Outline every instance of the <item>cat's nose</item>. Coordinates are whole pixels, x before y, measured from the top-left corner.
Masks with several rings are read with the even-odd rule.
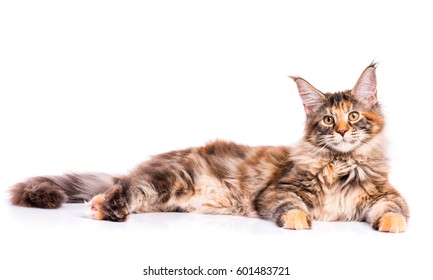
[[[343,137],[344,137],[345,133],[349,130],[345,128],[343,129],[338,129],[337,132],[338,133]]]

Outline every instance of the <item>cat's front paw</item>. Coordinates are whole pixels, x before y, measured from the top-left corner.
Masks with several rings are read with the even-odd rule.
[[[98,220],[107,220],[111,221],[122,222],[127,220],[129,216],[129,211],[126,199],[123,194],[121,187],[113,187],[105,193],[97,195],[90,201],[91,218]]]
[[[282,215],[281,216],[279,220],[278,225],[286,229],[297,230],[301,230],[310,229],[311,227],[311,219],[308,215],[308,214],[301,210],[295,209],[287,212]]]
[[[386,213],[380,218],[376,229],[381,232],[386,232],[395,233],[404,232],[406,229],[406,219],[403,215],[389,212],[390,213]]]

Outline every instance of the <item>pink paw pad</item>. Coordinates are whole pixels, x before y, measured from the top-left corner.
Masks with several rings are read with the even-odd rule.
[[[90,208],[90,218],[97,220],[104,220],[104,216],[102,212],[101,213],[102,204],[105,200],[105,196],[103,194],[99,194],[99,195],[94,196],[90,202],[88,203]]]

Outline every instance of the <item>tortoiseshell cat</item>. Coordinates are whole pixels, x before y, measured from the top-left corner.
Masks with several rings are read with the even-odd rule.
[[[58,208],[65,202],[81,202],[90,200],[92,218],[99,220],[126,221],[131,213],[175,211],[210,214],[224,214],[257,217],[273,221],[279,226],[288,229],[310,229],[313,220],[330,221],[367,221],[376,230],[395,233],[404,231],[409,214],[407,203],[388,181],[383,131],[384,117],[376,97],[376,86],[375,63],[365,69],[352,90],[334,93],[322,93],[302,78],[292,77],[296,84],[306,112],[305,136],[295,147],[273,147],[269,146],[251,147],[223,141],[212,142],[203,147],[191,148],[158,155],[140,165],[128,175],[119,178],[104,173],[70,174],[59,176],[31,178],[14,186],[12,191],[12,204],[29,207]]]

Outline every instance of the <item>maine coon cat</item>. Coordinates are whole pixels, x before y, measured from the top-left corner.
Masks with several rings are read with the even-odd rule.
[[[31,178],[14,186],[11,191],[13,204],[26,207],[59,208],[62,203],[90,201],[93,219],[125,222],[132,213],[175,211],[209,214],[224,214],[257,217],[273,221],[279,226],[288,229],[311,229],[313,220],[330,221],[366,221],[375,229],[384,232],[401,232],[405,230],[409,213],[407,203],[388,181],[387,162],[383,132],[385,122],[381,108],[377,101],[375,63],[365,69],[352,90],[334,93],[322,93],[301,77],[292,77],[296,84],[306,112],[305,135],[294,147],[275,147],[267,146],[253,147],[222,141],[215,141],[204,146],[175,151],[155,156],[125,176],[115,177],[104,173],[71,174]]]

